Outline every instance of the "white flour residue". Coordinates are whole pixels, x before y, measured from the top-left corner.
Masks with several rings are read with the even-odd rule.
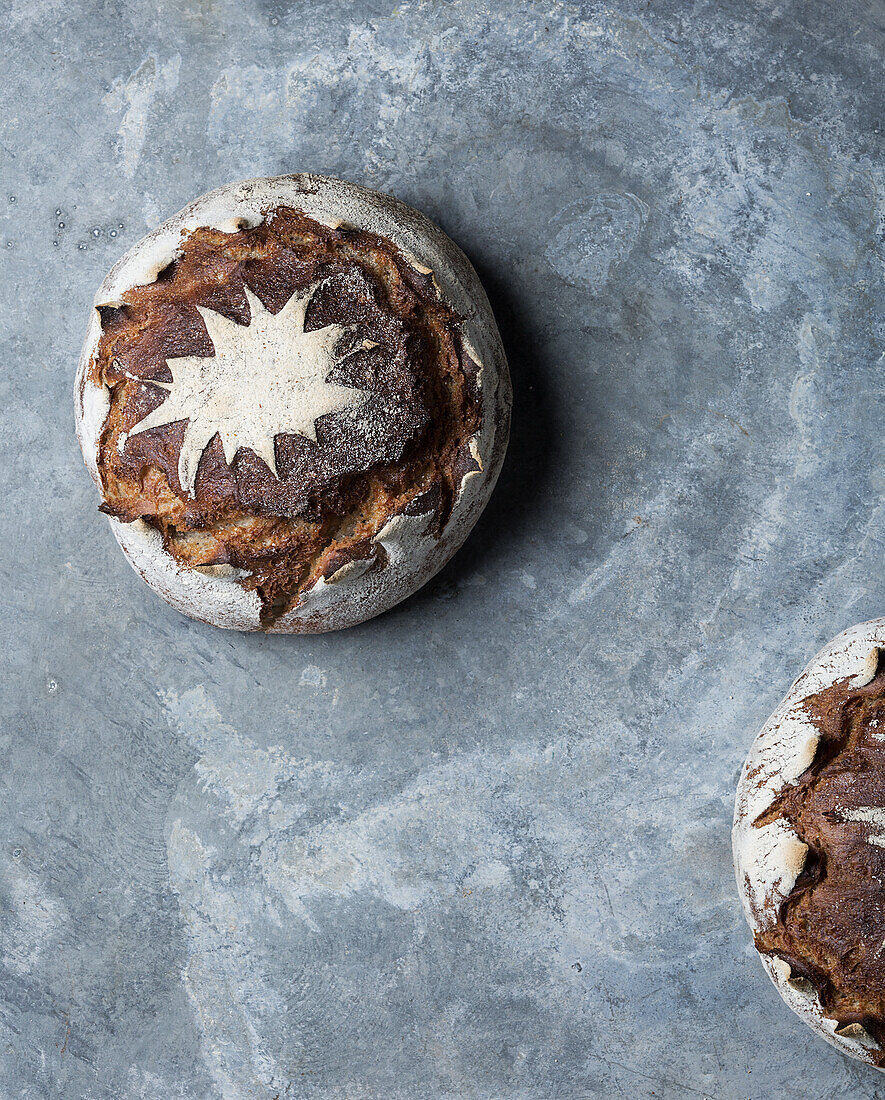
[[[873,825],[877,831],[871,831],[866,838],[868,843],[885,848],[885,807],[860,807],[858,808],[838,811],[839,815],[844,822],[849,822]]]
[[[271,313],[248,287],[244,288],[250,312],[249,324],[241,325],[210,309],[197,306],[213,345],[213,355],[176,357],[165,360],[174,380],[170,383],[155,381],[149,383],[167,392],[167,398],[132,428],[128,436],[187,419],[178,465],[179,484],[192,496],[203,451],[217,434],[221,440],[226,464],[231,465],[240,448],[250,448],[276,476],[275,439],[278,434],[297,434],[317,442],[315,423],[321,417],[361,406],[368,398],[366,391],[328,381],[329,374],[340,360],[334,351],[349,328],[335,323],[305,333],[305,314],[318,282],[302,294],[293,294],[276,314]]]

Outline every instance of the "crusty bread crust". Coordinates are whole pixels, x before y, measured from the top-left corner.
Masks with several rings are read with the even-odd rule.
[[[487,297],[469,261],[447,236],[423,215],[391,197],[329,177],[298,174],[234,183],[200,197],[136,244],[112,269],[100,287],[80,359],[75,392],[77,432],[85,462],[100,489],[97,448],[109,406],[107,390],[91,381],[90,370],[102,334],[97,307],[121,304],[122,296],[130,288],[149,283],[177,256],[182,235],[204,226],[228,232],[259,223],[267,212],[282,205],[298,208],[315,221],[335,228],[346,225],[389,239],[419,271],[431,272],[442,300],[464,318],[460,331],[467,352],[480,368],[477,381],[482,401],[482,424],[470,441],[470,450],[479,468],[463,475],[451,515],[441,531],[432,530],[431,515],[395,514],[372,541],[372,558],[351,562],[305,591],[296,607],[277,620],[269,629],[279,633],[318,633],[354,625],[387,610],[417,590],[445,564],[463,542],[489,498],[502,464],[509,432],[511,389],[506,359]],[[182,613],[217,626],[243,630],[261,630],[261,602],[255,593],[244,590],[235,570],[184,568],[165,550],[157,532],[141,521],[127,524],[109,516],[114,534],[131,564],[157,593]]]
[[[746,918],[754,934],[766,930],[776,921],[778,909],[792,891],[805,862],[806,847],[785,821],[780,818],[760,827],[753,825],[787,784],[795,783],[815,759],[819,733],[802,701],[842,680],[857,688],[870,681],[876,673],[878,651],[885,647],[885,619],[877,619],[854,626],[839,635],[812,659],[754,741],[738,782],[732,839],[736,879]],[[870,1049],[879,1049],[874,1040],[860,1027],[840,1028],[838,1023],[825,1015],[818,997],[809,987],[809,983],[796,980],[785,960],[760,954],[763,965],[785,1002],[815,1031],[843,1052],[873,1065]]]

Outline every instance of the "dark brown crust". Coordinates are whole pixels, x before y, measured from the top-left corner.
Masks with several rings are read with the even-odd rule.
[[[358,230],[332,230],[289,208],[278,208],[259,225],[231,234],[199,228],[183,242],[181,256],[152,284],[127,291],[124,307],[101,307],[102,333],[90,380],[111,388],[111,408],[100,440],[98,460],[106,512],[126,522],[142,517],[161,531],[167,549],[185,567],[230,564],[251,573],[245,584],[261,595],[265,627],[290,608],[305,588],[367,552],[371,539],[391,517],[422,497],[439,531],[447,520],[463,474],[476,467],[467,444],[482,422],[476,367],[462,345],[458,315],[440,301],[431,277],[416,271],[390,241]],[[185,423],[167,425],[118,441],[164,399],[164,391],[149,382],[172,380],[165,359],[188,355],[212,356],[212,345],[196,305],[208,307],[241,324],[250,321],[245,285],[274,313],[293,295],[321,282],[307,310],[306,330],[335,323],[351,327],[339,350],[346,357],[329,380],[370,391],[372,396],[354,417],[321,417],[315,443],[295,434],[276,437],[277,478],[253,452],[242,448],[228,467],[217,436],[203,454],[192,499],[178,485],[178,461]],[[365,340],[378,346],[358,351]]]
[[[795,785],[788,786],[754,824],[760,827],[778,818],[785,819],[809,850],[805,866],[790,894],[781,905],[775,925],[756,934],[756,948],[763,954],[784,959],[795,977],[809,981],[819,996],[825,1014],[841,1026],[860,1024],[885,1047],[885,848],[870,839],[885,831],[874,823],[849,819],[852,811],[885,807],[885,654],[880,650],[879,668],[872,682],[861,688],[852,688],[845,680],[805,700],[804,706],[821,735],[814,761]],[[870,1051],[876,1065],[885,1066],[885,1051]]]

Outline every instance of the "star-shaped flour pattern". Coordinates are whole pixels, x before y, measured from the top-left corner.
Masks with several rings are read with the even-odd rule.
[[[250,311],[249,325],[241,325],[208,308],[197,306],[214,347],[213,357],[190,356],[167,359],[173,382],[150,382],[168,392],[165,401],[130,430],[129,436],[187,419],[178,467],[180,487],[193,496],[200,456],[218,433],[228,465],[241,447],[252,449],[278,478],[275,456],[275,437],[279,434],[297,434],[316,442],[316,420],[326,415],[361,406],[369,397],[364,390],[327,381],[329,373],[341,359],[335,355],[335,347],[350,328],[336,323],[305,333],[304,326],[307,307],[319,283],[302,295],[294,294],[277,314],[270,313],[248,287],[244,288]]]

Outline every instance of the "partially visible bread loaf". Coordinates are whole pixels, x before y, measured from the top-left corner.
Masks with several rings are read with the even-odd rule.
[[[738,886],[763,964],[785,1001],[822,1036],[845,1052],[885,1069],[885,619],[859,625],[839,636],[811,662],[754,742],[738,786],[733,840]]]
[[[509,374],[491,311],[475,273],[462,253],[427,219],[392,198],[325,177],[299,175],[234,184],[202,197],[135,246],[111,272],[99,290],[77,377],[77,423],[81,445],[119,544],[149,584],[180,611],[220,626],[299,633],[341,628],[369,618],[408,596],[444,564],[466,536],[491,494],[506,448],[510,402]]]

